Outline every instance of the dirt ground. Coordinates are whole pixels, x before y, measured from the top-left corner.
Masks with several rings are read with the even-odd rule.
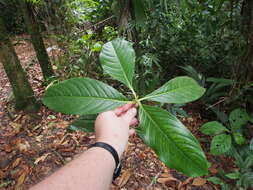
[[[73,119],[73,117],[53,112],[42,106],[42,107],[37,115],[28,115],[22,112],[18,112],[14,110],[9,102],[12,98],[10,85],[1,64],[0,65],[0,190],[13,190],[26,189],[42,180],[56,170],[72,160],[80,153],[86,150],[89,145],[93,143],[95,139],[94,134],[81,132],[70,132],[66,129]],[[205,177],[191,178],[185,176],[172,169],[167,168],[157,157],[155,153],[150,148],[146,146],[138,136],[132,136],[130,140],[122,161],[122,171],[121,175],[112,186],[112,189],[129,190],[191,190],[216,190],[220,188],[205,180]],[[36,59],[34,50],[29,42],[23,40],[19,41],[14,40],[16,51],[23,66],[28,72],[29,78],[37,98],[40,99],[43,94],[45,87],[42,86],[42,77],[40,69]],[[195,136],[201,137],[198,129],[203,122],[199,114],[193,113],[189,113],[189,117],[182,120],[187,127],[192,131]],[[207,156],[212,165],[209,170],[211,174],[217,174],[217,168],[221,167],[208,153]],[[202,147],[207,151],[205,145]]]

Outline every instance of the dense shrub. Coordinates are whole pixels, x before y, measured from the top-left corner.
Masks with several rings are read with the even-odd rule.
[[[240,5],[231,5],[229,2],[223,1],[223,4],[219,4],[215,1],[207,1],[200,3],[197,1],[180,1],[180,3],[169,3],[165,10],[164,5],[159,3],[161,2],[151,1],[147,4],[147,19],[146,23],[139,32],[139,37],[141,44],[141,50],[145,52],[154,54],[160,59],[159,63],[163,69],[162,77],[163,76],[179,73],[178,65],[191,65],[206,76],[219,77],[231,77],[233,71],[234,65],[238,62],[238,58],[242,55],[245,44],[241,32]]]

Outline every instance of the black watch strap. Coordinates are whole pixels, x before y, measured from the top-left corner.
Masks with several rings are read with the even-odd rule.
[[[100,147],[105,149],[111,153],[115,161],[116,166],[113,174],[113,180],[114,180],[120,175],[121,169],[121,165],[120,163],[118,154],[114,148],[110,145],[106,143],[100,142],[96,142],[96,143],[90,146],[91,147]]]

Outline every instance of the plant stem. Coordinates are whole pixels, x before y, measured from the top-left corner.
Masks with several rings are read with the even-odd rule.
[[[142,105],[140,101],[138,100],[137,99],[137,103],[139,107],[142,107]]]
[[[148,98],[146,97],[144,97],[140,99],[137,101],[141,101],[140,102]]]
[[[132,92],[134,96],[134,98],[136,102],[138,101],[138,97],[136,93],[133,88],[130,88],[130,89]]]

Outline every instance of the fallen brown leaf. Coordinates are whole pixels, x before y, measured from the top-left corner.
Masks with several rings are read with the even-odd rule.
[[[180,190],[185,190],[185,186],[190,183],[192,182],[193,178],[187,178],[184,182],[179,185],[178,188]]]
[[[35,139],[37,142],[41,142],[41,141],[43,137],[41,134],[40,136],[36,136]]]
[[[14,120],[14,122],[18,121],[22,116],[21,114],[17,116]]]
[[[67,138],[68,134],[66,135],[65,135],[59,140],[57,140],[54,142],[56,145],[57,146],[61,145],[65,140]]]
[[[26,143],[25,141],[23,145],[23,143],[19,144],[19,150],[22,151],[26,151],[24,152],[28,151],[29,147],[30,149],[30,145],[26,140]]]
[[[23,158],[18,158],[13,162],[12,167],[13,168],[17,167],[20,163],[22,159]]]
[[[36,159],[34,163],[36,166],[39,162],[43,161],[42,162],[47,158],[47,156],[51,154],[52,153],[47,153],[42,156]]]
[[[145,160],[147,156],[145,153],[142,152],[138,155],[140,159]]]
[[[164,184],[170,181],[177,181],[179,180],[175,178],[171,176],[171,177],[162,178],[158,178],[157,181],[159,183]]]
[[[22,127],[22,125],[18,123],[11,123],[10,125],[12,126],[16,134],[18,134],[20,131]]]
[[[196,178],[193,180],[193,181],[192,185],[197,186],[201,186],[205,184],[206,184],[207,180],[200,177]]]
[[[4,151],[8,153],[12,152],[13,148],[13,147],[8,144],[6,144],[3,149],[4,149]]]
[[[119,180],[119,184],[118,182],[119,187],[121,187],[125,186],[132,174],[132,169],[126,169],[128,170],[124,171],[120,179]]]
[[[16,142],[17,147],[20,151],[25,152],[27,152],[30,147],[30,146],[29,142],[23,139],[18,139]]]
[[[199,188],[202,188],[200,189],[207,190],[215,190],[213,189],[219,190],[217,189],[213,186],[206,184],[205,184]]]
[[[24,182],[27,174],[25,173],[27,172],[23,172],[21,176],[19,177],[15,186],[15,190],[16,190],[20,189]]]
[[[210,169],[209,167],[209,172],[214,175],[218,173],[218,170],[215,168],[211,167]]]
[[[57,128],[63,128],[63,129],[68,127],[69,126],[69,122],[63,121],[59,121],[61,122],[57,122],[55,126]]]
[[[162,178],[174,177],[170,174],[168,173],[167,173],[163,173],[159,176]]]
[[[1,170],[0,171],[0,179],[3,179],[5,177],[5,173]]]

